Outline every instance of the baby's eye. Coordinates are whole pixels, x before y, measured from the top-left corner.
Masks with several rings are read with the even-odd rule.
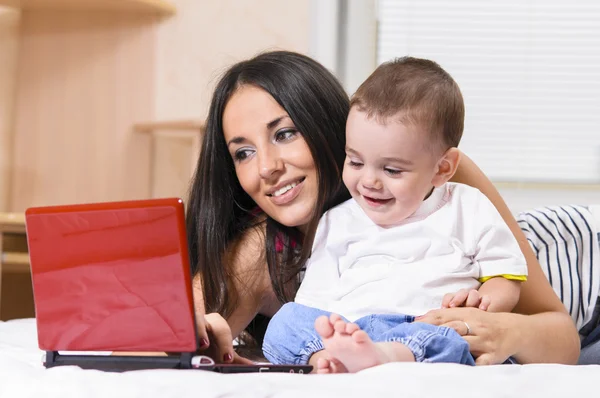
[[[275,133],[275,139],[277,142],[282,141],[286,141],[292,139],[297,133],[297,131],[292,129],[288,129],[284,130],[281,130]]]
[[[386,168],[384,168],[384,171],[391,176],[395,176],[400,175],[403,171],[398,169]]]
[[[363,165],[362,163],[351,160],[348,163],[349,166],[353,167],[357,167],[357,168],[362,166]]]

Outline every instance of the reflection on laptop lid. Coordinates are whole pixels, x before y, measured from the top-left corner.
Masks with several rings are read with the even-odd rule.
[[[47,351],[129,351],[196,352],[197,343],[183,202],[178,198],[31,208],[26,211],[26,222],[34,295],[39,347]]]

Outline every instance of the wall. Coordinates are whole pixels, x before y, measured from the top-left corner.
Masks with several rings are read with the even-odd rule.
[[[6,209],[8,205],[10,184],[12,156],[12,143],[14,100],[19,40],[19,27],[20,13],[11,9],[0,7],[0,54],[1,58],[0,67],[0,210]]]
[[[499,191],[513,213],[513,214],[539,207],[558,205],[581,205],[586,206],[592,204],[600,205],[600,188],[591,186],[538,187],[532,184],[520,187],[507,187],[498,183]]]
[[[155,17],[102,12],[27,11],[22,13],[20,28],[21,35],[18,65],[13,147],[13,163],[9,209],[20,212],[31,206],[144,198],[148,195],[149,172],[148,167],[149,137],[132,134],[131,127],[135,122],[153,117],[154,79]]]
[[[310,37],[310,0],[281,1],[277,0],[221,0],[217,1],[173,0],[178,10],[177,15],[161,24],[158,28],[157,38],[155,115],[158,120],[188,118],[204,118],[208,108],[211,92],[220,74],[233,63],[268,49],[285,49],[308,53]]]

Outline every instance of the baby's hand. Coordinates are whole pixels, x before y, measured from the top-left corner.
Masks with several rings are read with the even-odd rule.
[[[480,295],[479,291],[474,289],[462,289],[455,293],[449,293],[445,295],[442,301],[442,308],[462,307],[460,306],[469,307],[474,307],[484,311],[488,309],[492,299],[486,295]]]

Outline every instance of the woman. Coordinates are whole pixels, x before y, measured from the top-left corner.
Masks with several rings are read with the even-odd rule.
[[[345,155],[345,124],[350,102],[339,82],[322,65],[303,55],[287,52],[269,52],[232,66],[219,81],[211,102],[202,149],[190,194],[187,222],[191,259],[195,276],[195,294],[201,344],[211,348],[213,357],[224,362],[244,361],[233,352],[231,340],[246,329],[260,344],[262,332],[258,320],[270,317],[286,302],[292,300],[299,285],[302,267],[310,252],[317,222],[327,209],[350,198],[340,179]],[[575,363],[579,354],[579,338],[570,317],[550,286],[515,220],[493,185],[471,160],[464,155],[453,180],[479,188],[496,206],[517,238],[528,262],[529,280],[523,284],[520,300],[515,313],[492,314],[469,308],[437,310],[423,316],[419,321],[452,327],[467,339],[474,355],[484,357],[483,363],[501,363],[511,355],[521,363],[542,362]],[[204,318],[203,308],[210,313]]]

